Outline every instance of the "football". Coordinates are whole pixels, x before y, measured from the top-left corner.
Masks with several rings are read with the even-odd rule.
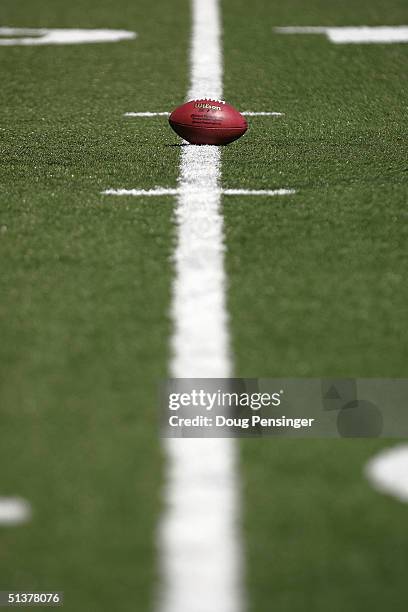
[[[170,114],[169,121],[171,127],[176,133],[191,144],[200,145],[225,145],[230,143],[241,137],[246,131],[248,127],[246,120],[240,112],[224,101],[208,99],[191,100],[178,107]]]

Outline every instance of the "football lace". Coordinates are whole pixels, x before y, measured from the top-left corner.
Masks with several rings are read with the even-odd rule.
[[[192,101],[195,102],[202,101],[209,102],[217,102],[222,104],[226,104],[225,100],[214,99],[210,98],[199,98],[201,99],[196,99]]]

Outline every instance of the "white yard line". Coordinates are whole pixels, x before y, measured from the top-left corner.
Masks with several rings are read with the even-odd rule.
[[[192,439],[174,438],[165,440],[166,461],[165,509],[159,531],[159,551],[161,567],[161,588],[158,607],[160,612],[240,612],[243,606],[241,565],[242,559],[239,525],[239,498],[236,459],[236,445],[234,439]],[[229,377],[232,373],[225,294],[224,248],[220,182],[221,170],[220,148],[208,146],[182,147],[176,211],[177,243],[175,254],[175,276],[171,314],[174,328],[172,343],[171,375],[176,378],[201,377]],[[191,83],[187,99],[206,97],[217,99],[222,98],[222,71],[221,30],[218,0],[192,0],[193,26],[191,46]]]
[[[103,195],[124,196],[144,197],[163,196],[169,196],[182,195],[183,191],[182,188],[162,188],[158,187],[150,190],[140,189],[108,189],[102,192]],[[297,190],[281,188],[282,189],[266,190],[234,189],[218,189],[219,194],[230,196],[271,196],[292,195],[296,193]],[[198,196],[202,195],[202,190],[198,187],[191,186],[190,195],[193,191],[197,191]],[[200,212],[202,212],[203,208],[200,208]]]

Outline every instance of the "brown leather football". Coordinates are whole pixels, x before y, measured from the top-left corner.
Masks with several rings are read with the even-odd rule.
[[[246,131],[248,127],[246,120],[241,113],[232,106],[223,101],[208,99],[199,99],[190,101],[176,108],[170,115],[169,120],[170,125],[176,133],[191,144],[204,145],[223,145],[231,143],[242,136]]]

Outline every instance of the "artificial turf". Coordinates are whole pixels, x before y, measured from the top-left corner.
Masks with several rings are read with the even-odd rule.
[[[107,198],[100,191],[110,187],[149,187],[176,183],[179,150],[166,122],[125,119],[122,114],[128,111],[168,109],[182,101],[186,88],[189,15],[184,2],[173,2],[174,12],[165,10],[165,3],[87,0],[78,4],[45,1],[2,4],[1,24],[16,27],[102,27],[137,31],[137,39],[113,44],[36,47],[0,47],[2,72],[0,142],[0,367],[1,395],[0,496],[19,495],[31,501],[33,520],[24,526],[0,528],[0,559],[1,589],[64,590],[66,610],[148,610],[153,604],[156,559],[154,541],[160,506],[161,463],[157,424],[156,381],[167,372],[169,323],[168,318],[173,242],[172,207],[170,199],[143,200]]]
[[[332,45],[323,35],[277,35],[272,27],[291,25],[397,25],[406,23],[406,8],[402,2],[323,3],[309,2],[264,3],[260,0],[251,4],[250,19],[246,2],[224,2],[225,97],[245,110],[284,112],[284,118],[252,118],[247,136],[223,151],[223,185],[258,189],[295,188],[297,195],[274,198],[238,198],[224,201],[229,306],[236,375],[260,377],[299,376],[406,377],[408,334],[406,323],[408,292],[406,283],[407,255],[407,135],[406,74],[408,45]],[[362,475],[365,462],[377,451],[393,441],[296,441],[270,439],[242,441],[244,520],[250,610],[285,612],[359,610],[405,609],[408,602],[404,570],[408,544],[408,531],[404,525],[407,508],[372,491]]]
[[[100,195],[105,188],[175,187],[180,150],[164,119],[124,119],[124,111],[169,111],[183,100],[187,90],[190,16],[188,0],[171,2],[86,0],[79,6],[59,0],[4,2],[1,11],[2,25],[18,27],[103,27],[137,31],[137,39],[120,43],[53,47],[0,47],[2,71],[0,141],[0,373],[1,395],[0,495],[21,495],[33,503],[33,521],[24,526],[0,529],[1,589],[64,589],[67,611],[152,609],[155,589],[155,530],[159,516],[162,467],[157,427],[157,381],[167,373],[170,326],[168,319],[174,243],[171,198],[116,199]],[[225,98],[241,110],[285,112],[284,118],[252,118],[247,136],[222,150],[222,185],[232,188],[295,188],[296,195],[270,199],[237,197],[224,201],[230,330],[236,375],[257,377],[298,376],[404,376],[407,357],[406,290],[406,73],[407,45],[332,45],[322,36],[279,36],[271,28],[286,25],[392,25],[406,22],[406,2],[301,2],[222,0]],[[408,533],[404,526],[406,508],[373,492],[361,475],[364,462],[387,442],[250,440],[241,444],[242,491],[249,609],[255,612],[295,612],[370,608],[374,611],[406,609],[405,567]]]

